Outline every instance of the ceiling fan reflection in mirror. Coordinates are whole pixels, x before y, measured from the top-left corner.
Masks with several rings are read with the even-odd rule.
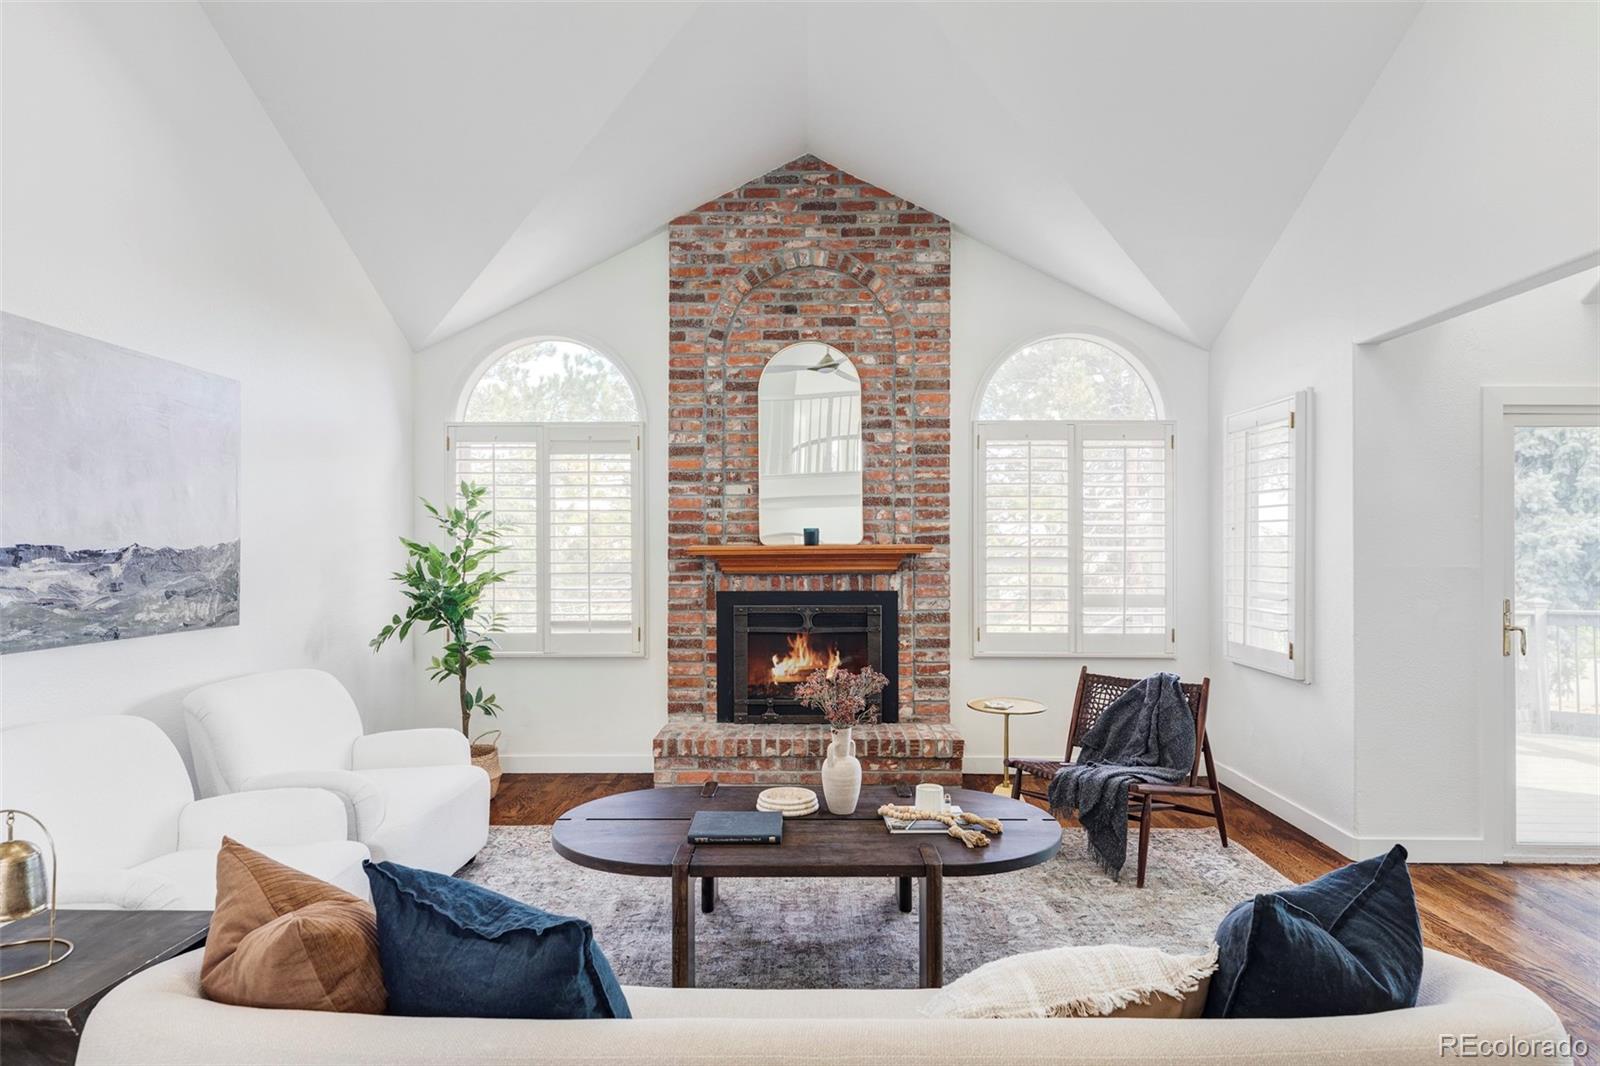
[[[825,347],[823,355],[814,365],[778,365],[769,367],[769,371],[786,373],[799,372],[812,372],[826,374],[836,374],[853,379],[857,376],[848,362],[839,358],[833,348]]]

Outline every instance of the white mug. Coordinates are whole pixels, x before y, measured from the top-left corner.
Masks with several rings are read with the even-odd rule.
[[[920,784],[916,786],[915,801],[917,809],[932,812],[942,812],[946,809],[948,801],[943,786],[936,784]]]

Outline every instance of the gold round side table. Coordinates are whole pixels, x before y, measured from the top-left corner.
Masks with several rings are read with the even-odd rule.
[[[1039,701],[1018,697],[990,697],[967,701],[967,707],[978,712],[1003,716],[1003,768],[1002,783],[993,790],[994,794],[1009,796],[1012,790],[1011,781],[1011,768],[1007,765],[1010,756],[1009,747],[1010,720],[1012,716],[1040,714],[1048,708]]]

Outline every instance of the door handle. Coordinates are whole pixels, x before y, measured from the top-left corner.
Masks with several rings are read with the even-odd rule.
[[[1514,632],[1520,635],[1520,651],[1522,656],[1527,656],[1527,633],[1524,627],[1513,624],[1513,619],[1511,603],[1510,599],[1504,599],[1503,604],[1502,627],[1502,656],[1512,656],[1512,645],[1511,634]]]

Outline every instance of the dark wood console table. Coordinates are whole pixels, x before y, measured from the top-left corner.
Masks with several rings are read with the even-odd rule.
[[[670,878],[672,910],[672,985],[693,986],[695,913],[689,879],[701,878],[701,909],[710,912],[715,902],[715,878],[808,877],[880,877],[897,879],[901,910],[911,911],[912,881],[918,882],[920,986],[939,987],[943,981],[942,890],[944,879],[1010,872],[1044,862],[1059,852],[1061,827],[1048,813],[1022,802],[966,789],[948,789],[953,803],[970,812],[1003,821],[1004,831],[988,847],[972,849],[943,834],[890,834],[876,812],[881,804],[911,802],[888,786],[864,786],[856,813],[840,818],[824,811],[786,820],[782,845],[691,845],[686,842],[688,824],[697,810],[753,810],[760,787],[662,788],[625,793],[585,803],[563,814],[553,829],[553,845],[558,854],[580,865],[608,872]]]
[[[211,911],[63,909],[57,913],[56,934],[75,942],[73,954],[50,968],[5,983],[0,990],[0,1056],[8,1066],[69,1066],[74,1060],[85,1023],[94,1005],[117,984],[149,967],[202,945],[208,934]],[[13,972],[44,960],[44,947],[40,944],[5,951],[5,972]],[[5,927],[6,940],[46,935],[47,915],[40,914]]]

